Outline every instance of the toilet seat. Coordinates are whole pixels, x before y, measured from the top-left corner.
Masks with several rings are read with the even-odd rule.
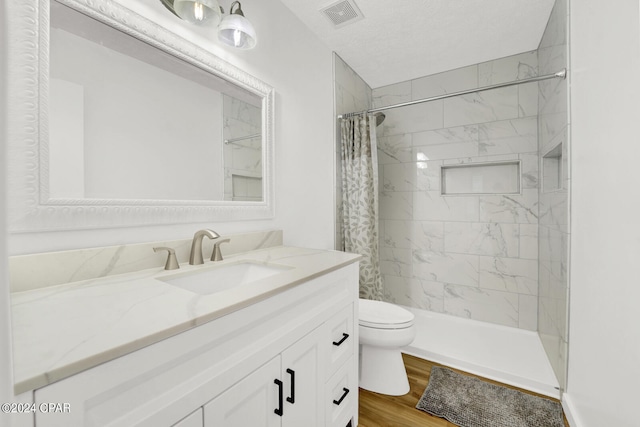
[[[402,329],[412,327],[415,315],[407,310],[396,305],[380,301],[359,299],[359,325],[366,327],[378,329]]]

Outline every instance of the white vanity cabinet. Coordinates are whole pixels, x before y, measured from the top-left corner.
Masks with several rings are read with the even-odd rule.
[[[270,426],[297,427],[346,426],[351,419],[357,426],[357,363],[358,339],[354,321],[357,315],[358,287],[358,263],[352,263],[334,271],[292,286],[267,298],[164,340],[59,381],[35,391],[35,402],[69,402],[72,412],[55,414],[36,413],[35,427],[150,426],[185,427],[208,426],[223,427]]]
[[[204,406],[205,427],[214,427],[221,426],[238,427],[253,426],[257,427],[290,426],[320,427],[324,425],[323,389],[324,383],[322,329],[318,328],[222,394]]]

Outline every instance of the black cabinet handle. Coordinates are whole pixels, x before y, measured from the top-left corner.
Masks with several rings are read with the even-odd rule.
[[[349,337],[349,334],[345,333],[343,333],[343,336],[341,340],[337,342],[335,340],[332,345],[339,346]]]
[[[339,400],[333,400],[333,403],[337,405],[340,405],[345,398],[348,394],[349,393],[349,389],[345,388],[343,388],[343,393]]]
[[[274,383],[278,386],[279,390],[279,407],[274,410],[275,414],[282,417],[283,413],[283,382],[275,378]]]
[[[286,371],[291,377],[290,396],[286,398],[287,402],[294,404],[295,402],[295,373],[296,372],[291,369],[287,369]]]

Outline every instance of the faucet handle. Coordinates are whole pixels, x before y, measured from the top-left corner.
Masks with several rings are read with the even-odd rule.
[[[175,250],[173,248],[167,247],[154,247],[153,249],[155,253],[156,252],[163,250],[164,250],[168,251],[168,255],[167,259],[164,270],[173,270],[178,269],[180,268],[175,254]]]
[[[230,242],[230,238],[225,238],[227,239],[220,240],[215,243],[211,259],[211,261],[222,261],[223,259],[220,248],[220,244]]]

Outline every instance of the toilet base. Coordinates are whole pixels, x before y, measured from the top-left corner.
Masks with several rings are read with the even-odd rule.
[[[360,364],[359,387],[377,393],[396,396],[407,394],[410,390],[409,384],[401,353],[399,347],[379,347],[361,344],[360,347]]]

